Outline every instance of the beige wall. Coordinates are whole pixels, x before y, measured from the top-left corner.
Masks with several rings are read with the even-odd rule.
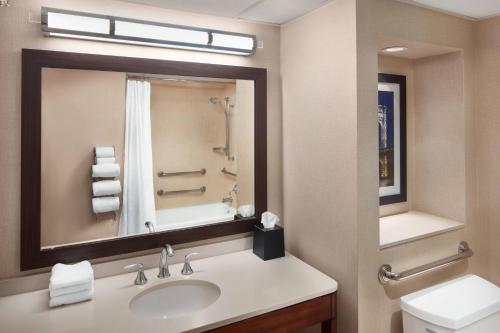
[[[303,17],[281,26],[281,66],[283,85],[283,156],[285,241],[287,250],[339,281],[339,332],[348,333],[357,332],[358,254],[357,223],[357,164],[356,157],[357,144],[356,57],[356,12],[355,0],[336,0]]]
[[[237,195],[238,205],[254,204],[254,173],[254,160],[255,156],[254,145],[254,82],[246,80],[236,80],[234,115],[231,119],[234,123],[231,138],[234,142],[235,154],[237,165],[237,173],[238,193]]]
[[[219,202],[226,196],[236,182],[236,178],[223,175],[220,170],[225,166],[229,170],[237,170],[237,161],[227,162],[224,155],[213,152],[212,148],[223,146],[225,142],[225,118],[221,106],[210,104],[209,97],[216,96],[220,102],[228,95],[234,105],[235,83],[205,83],[197,82],[163,83],[153,82],[151,100],[151,113],[154,181],[155,192],[160,189],[169,191],[206,187],[206,193],[191,193],[161,196],[155,194],[156,209],[163,209],[198,205]],[[174,177],[156,177],[158,171],[173,172],[199,170],[203,168],[208,172],[204,175],[190,175]]]
[[[393,56],[379,56],[379,72],[406,76],[407,82],[407,166],[408,202],[380,207],[381,215],[388,215],[413,209],[465,222],[465,155],[463,89],[463,59],[461,51],[442,55],[426,56],[422,51],[423,58],[413,59],[406,59]],[[426,46],[429,54],[435,53],[430,46]]]
[[[405,75],[407,79],[407,121],[408,181],[409,207],[434,214],[464,221],[465,205],[460,199],[465,192],[464,176],[455,176],[464,170],[463,106],[455,104],[462,102],[463,87],[460,81],[463,67],[461,52],[412,60],[385,56],[379,56],[379,71],[385,73]],[[448,234],[381,251],[381,260],[401,269],[410,268],[423,263],[425,259],[444,257],[456,251],[457,244],[464,236],[463,232],[454,232]],[[381,305],[381,325],[380,332],[402,333],[401,313],[399,309],[399,297],[465,272],[468,267],[462,265],[436,274],[431,274],[408,283],[385,287]],[[439,183],[439,189],[430,190],[429,187]],[[446,190],[446,194],[439,193],[442,187]],[[434,167],[438,170],[427,170]],[[463,129],[461,133],[456,127]],[[441,147],[436,152],[435,147]],[[425,173],[420,170],[425,169]]]
[[[478,272],[480,253],[464,264],[399,285],[381,287],[376,280],[378,265],[388,263],[401,270],[432,261],[456,252],[459,240],[468,240],[473,249],[479,249],[475,201],[475,180],[473,114],[474,83],[473,66],[474,55],[473,22],[390,0],[357,0],[355,12],[345,1],[337,1],[282,27],[282,51],[284,148],[284,208],[287,232],[287,246],[290,251],[340,281],[340,332],[401,333],[402,329],[399,296],[467,272]],[[381,35],[461,49],[463,53],[423,60],[415,65],[403,62],[390,64],[382,62],[381,67],[403,73],[417,71],[421,82],[435,77],[430,70],[444,60],[443,81],[452,86],[437,86],[438,90],[456,98],[436,101],[437,105],[426,99],[418,106],[424,111],[421,120],[412,119],[414,129],[425,127],[432,110],[444,105],[443,122],[450,121],[446,135],[447,144],[454,139],[459,148],[438,158],[440,171],[453,162],[452,172],[441,183],[450,185],[453,196],[442,201],[446,210],[423,199],[417,200],[419,208],[449,215],[466,222],[465,229],[379,251],[378,224],[377,177],[372,172],[376,165],[376,117],[370,110],[376,110],[377,38]],[[428,145],[440,139],[436,124],[431,124],[430,141],[422,134],[412,133],[415,144],[415,155],[420,154],[416,143]],[[355,46],[346,45],[345,38],[354,38],[358,38]],[[422,86],[420,94],[437,97]],[[461,108],[458,115],[448,113],[452,108]],[[430,167],[429,159],[420,162],[425,169]],[[420,185],[420,191],[428,190],[425,183]],[[353,276],[357,276],[357,285],[352,284]],[[414,114],[418,113],[415,96]],[[413,175],[421,180],[422,174]],[[349,25],[355,19],[356,26]],[[458,213],[450,210],[458,207]],[[432,172],[437,178],[440,173]]]
[[[402,270],[433,261],[456,252],[459,240],[467,240],[472,248],[476,251],[476,255],[466,263],[437,273],[429,274],[411,281],[379,289],[379,333],[402,333],[401,314],[399,310],[399,297],[406,294],[467,272],[478,273],[481,254],[479,246],[479,236],[480,228],[476,216],[475,162],[474,125],[474,55],[473,22],[444,14],[390,0],[376,0],[376,7],[366,6],[372,9],[372,29],[364,32],[375,40],[380,35],[461,49],[463,59],[449,59],[442,74],[449,78],[448,82],[459,82],[452,78],[456,75],[463,76],[463,87],[451,86],[438,88],[451,96],[456,93],[463,98],[463,121],[458,116],[448,127],[448,135],[462,143],[463,152],[456,152],[456,160],[446,154],[438,159],[442,164],[441,169],[452,168],[453,173],[450,178],[460,173],[466,177],[459,180],[451,186],[458,196],[455,201],[463,202],[457,215],[452,214],[456,219],[464,220],[466,224],[464,229],[380,251],[374,247],[366,259],[391,264],[395,269]],[[440,61],[436,58],[429,63],[422,59],[419,75],[422,79],[436,77],[429,73],[427,65],[434,67]],[[445,197],[446,212],[434,207],[426,208],[428,201],[418,200],[420,206],[435,213],[450,214],[449,209],[457,202],[451,202]],[[427,118],[423,118],[421,124],[415,119],[415,140],[419,139],[418,126],[425,126]],[[435,106],[430,103],[419,106],[431,111]],[[450,107],[455,106],[457,102],[448,99],[444,101]],[[415,92],[415,117],[418,113],[417,104],[417,92]],[[417,73],[415,68],[414,77],[414,84],[417,91]],[[450,73],[449,67],[455,68],[459,73]],[[371,53],[376,57],[377,50],[373,49]],[[419,145],[415,142],[415,155]],[[461,73],[459,63],[463,64]],[[435,103],[441,103],[440,98]],[[360,303],[366,302],[361,298]],[[372,273],[373,280],[376,274]],[[446,140],[451,140],[447,135]]]
[[[41,246],[48,246],[113,237],[117,235],[119,215],[115,219],[114,214],[94,214],[92,208],[92,189],[91,166],[94,162],[94,146],[114,146],[118,163],[123,167],[123,154],[125,123],[125,73],[60,69],[49,68],[42,71],[42,107],[41,218]],[[123,183],[122,174],[119,180]]]
[[[499,157],[500,147],[500,17],[496,17],[476,23],[477,54],[476,63],[477,67],[476,84],[476,138],[479,149],[477,157],[478,169],[478,199],[481,225],[482,229],[482,243],[485,247],[483,252],[485,263],[482,267],[482,272],[496,284],[500,286],[500,161]]]
[[[415,98],[414,167],[413,174],[414,178],[413,209],[453,219],[462,222],[466,221],[466,212],[465,199],[466,195],[465,178],[465,135],[464,112],[463,59],[461,51],[449,54],[418,59],[414,62],[415,84]]]
[[[0,268],[0,278],[19,276],[20,240],[20,175],[21,73],[21,48],[31,48],[74,52],[186,61],[257,67],[267,68],[268,74],[268,208],[280,216],[282,212],[281,171],[281,107],[279,61],[279,51],[280,31],[278,26],[252,23],[240,20],[193,14],[111,0],[25,0],[11,2],[11,6],[0,10],[0,149],[0,189],[0,260],[2,264]],[[264,42],[264,49],[258,49],[254,56],[246,57],[148,47],[65,39],[44,38],[40,30],[40,24],[32,21],[39,20],[41,6],[45,6],[135,18],[139,19],[205,27],[254,34]]]

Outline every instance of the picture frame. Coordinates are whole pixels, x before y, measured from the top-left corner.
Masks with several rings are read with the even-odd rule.
[[[380,73],[378,75],[378,134],[379,158],[379,201],[380,205],[384,205],[398,203],[407,201],[407,179],[406,146],[406,76]]]

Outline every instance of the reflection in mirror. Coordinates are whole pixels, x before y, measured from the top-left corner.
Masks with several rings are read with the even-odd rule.
[[[254,202],[254,81],[149,75],[140,73],[124,73],[103,71],[44,68],[42,72],[42,129],[41,244],[43,249],[72,244],[132,235],[190,228],[239,219],[238,207],[250,205],[245,213],[251,215]]]

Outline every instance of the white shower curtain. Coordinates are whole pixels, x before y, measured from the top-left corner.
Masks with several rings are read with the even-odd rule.
[[[156,220],[153,178],[152,148],[151,137],[150,103],[151,87],[150,83],[145,81],[127,80],[126,110],[125,144],[124,163],[124,179],[123,204],[119,226],[119,236],[124,236],[148,232],[144,222],[149,221],[155,224]]]

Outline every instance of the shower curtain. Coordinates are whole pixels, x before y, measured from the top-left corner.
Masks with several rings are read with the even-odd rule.
[[[125,144],[124,161],[124,179],[123,202],[118,235],[123,236],[148,232],[144,222],[151,221],[154,225],[156,222],[154,189],[153,184],[153,171],[152,154],[150,108],[151,84],[145,81],[127,80],[126,110]]]

